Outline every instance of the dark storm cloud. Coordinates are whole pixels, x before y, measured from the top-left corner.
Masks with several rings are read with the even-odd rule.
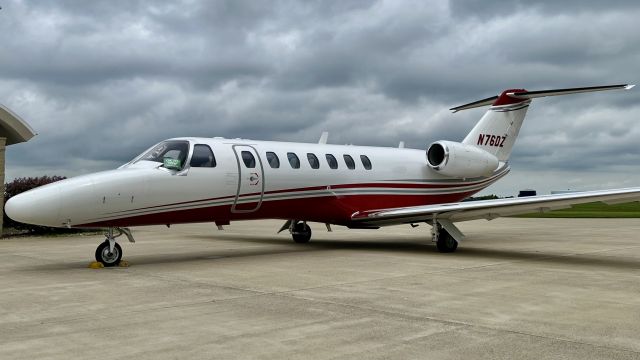
[[[568,0],[564,1],[548,0],[536,0],[534,1],[528,0],[494,1],[474,0],[450,0],[452,16],[458,16],[484,18],[484,19],[499,16],[508,16],[514,13],[533,10],[552,15],[560,13],[568,15],[586,12],[591,13],[609,12],[613,10],[637,9],[637,2],[633,0],[616,0],[604,1],[592,0],[588,1],[582,0]]]
[[[106,2],[71,2],[65,4],[45,2],[33,4],[33,8],[16,6],[9,21],[5,25],[11,34],[20,36],[5,36],[3,43],[8,51],[0,60],[0,75],[7,78],[17,78],[74,87],[93,84],[98,82],[140,77],[165,79],[169,81],[185,81],[213,86],[223,81],[265,75],[270,64],[243,44],[247,29],[242,26],[241,18],[248,23],[259,10],[236,11],[239,5],[224,7],[236,21],[232,22],[219,12],[208,9],[201,11],[196,8],[175,6],[160,7],[138,3],[130,7],[126,2],[105,6]],[[28,21],[20,21],[27,18],[41,19],[42,26],[36,26]]]
[[[330,142],[394,146],[401,140],[411,147],[424,148],[432,141],[443,139],[461,140],[482,114],[482,109],[450,114],[447,108],[498,93],[505,88],[522,87],[531,89],[636,82],[640,51],[636,19],[640,16],[640,6],[632,1],[513,1],[393,1],[81,1],[14,1],[5,1],[0,16],[0,101],[27,119],[40,134],[31,142],[8,149],[8,177],[46,173],[69,175],[114,167],[133,157],[157,141],[174,136],[218,136],[315,142],[322,131],[330,131]],[[591,187],[594,168],[607,172],[622,185],[638,174],[640,90],[626,92],[534,100],[513,156],[514,171],[523,174],[545,171],[565,176],[547,175],[548,187],[570,177],[576,186]]]

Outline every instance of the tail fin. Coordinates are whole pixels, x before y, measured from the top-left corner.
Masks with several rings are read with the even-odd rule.
[[[509,157],[532,98],[563,95],[577,93],[621,89],[629,90],[636,85],[622,85],[615,85],[575,88],[534,91],[529,91],[522,89],[510,89],[504,91],[499,95],[449,109],[454,112],[483,106],[492,105],[489,109],[461,143],[474,145],[496,156],[499,161],[507,161]]]

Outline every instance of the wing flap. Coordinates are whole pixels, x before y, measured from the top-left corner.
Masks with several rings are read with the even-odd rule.
[[[383,226],[426,221],[432,219],[435,214],[440,219],[447,219],[453,222],[481,219],[492,219],[500,217],[536,212],[543,212],[570,207],[573,205],[592,202],[618,203],[625,202],[640,201],[640,188],[605,190],[516,198],[463,202],[389,209],[382,209],[356,214],[352,217],[352,221],[369,225]]]

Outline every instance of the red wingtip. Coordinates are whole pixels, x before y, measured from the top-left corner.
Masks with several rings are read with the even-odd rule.
[[[523,102],[527,100],[528,99],[520,99],[507,95],[507,93],[521,92],[525,92],[528,90],[522,89],[510,89],[503,91],[501,94],[492,105],[493,106],[504,105],[515,104]]]

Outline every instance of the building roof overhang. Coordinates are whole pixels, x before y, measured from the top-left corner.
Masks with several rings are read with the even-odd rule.
[[[6,145],[10,145],[27,141],[36,135],[33,129],[22,119],[16,114],[6,107],[0,104],[0,137],[6,138]]]

